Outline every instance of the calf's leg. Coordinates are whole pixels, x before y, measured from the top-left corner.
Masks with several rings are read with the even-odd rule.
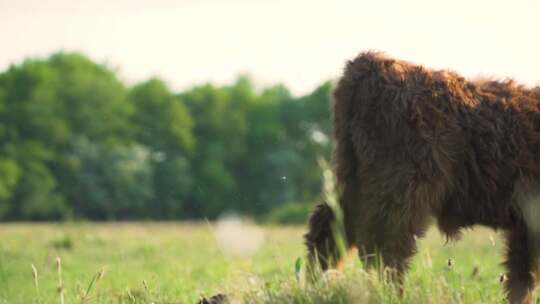
[[[540,246],[538,236],[531,235],[531,231],[523,225],[508,232],[507,237],[507,244],[508,250],[505,264],[508,271],[508,278],[505,283],[505,287],[509,303],[514,304],[531,304],[535,286],[538,282],[540,273]]]
[[[415,221],[391,222],[384,218],[378,220],[372,219],[368,229],[362,232],[356,242],[359,252],[359,256],[366,267],[380,266],[390,270],[390,279],[398,284],[401,292],[403,292],[404,276],[409,267],[410,258],[417,252],[416,242],[417,238],[422,237],[428,224],[427,218],[418,217]]]

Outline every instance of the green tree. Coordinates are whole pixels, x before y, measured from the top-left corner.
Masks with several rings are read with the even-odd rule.
[[[225,86],[201,85],[178,94],[173,92],[160,79],[151,79],[126,89],[113,70],[76,53],[57,53],[45,59],[29,59],[0,74],[0,215],[4,219],[60,219],[68,217],[84,217],[94,219],[157,218],[214,218],[229,210],[261,216],[278,206],[291,202],[308,202],[316,199],[320,190],[320,171],[315,160],[320,156],[329,158],[331,125],[329,111],[330,82],[325,83],[306,96],[293,97],[283,84],[258,90],[248,77],[239,77],[233,84]]]
[[[75,187],[73,192],[78,196],[73,199],[74,207],[78,213],[92,219],[104,219],[108,220],[119,219],[137,219],[149,217],[148,210],[153,207],[149,204],[155,195],[152,183],[152,164],[150,158],[150,150],[144,146],[138,144],[122,145],[100,145],[86,139],[80,138],[73,146],[73,155],[80,163],[74,183]]]
[[[287,126],[287,132],[290,136],[292,141],[288,146],[293,148],[298,155],[301,155],[301,162],[293,171],[295,172],[294,181],[294,188],[298,190],[297,200],[302,201],[311,201],[317,199],[321,189],[321,172],[317,162],[317,157],[322,157],[326,159],[330,159],[331,149],[331,134],[330,103],[331,83],[327,82],[317,88],[310,94],[296,99],[293,104],[289,103],[284,104],[282,109],[283,117],[283,124]]]
[[[93,142],[110,145],[131,140],[129,120],[132,111],[126,99],[124,87],[111,70],[104,66],[96,64],[82,55],[58,53],[45,60],[39,59],[27,60],[21,64],[12,66],[4,73],[0,75],[0,94],[3,101],[0,114],[2,123],[0,136],[4,144],[0,149],[0,159],[9,159],[16,162],[18,178],[13,191],[16,195],[10,196],[11,210],[10,217],[45,218],[59,218],[71,212],[69,205],[76,204],[77,195],[74,191],[77,178],[79,160],[73,158],[72,143],[80,138],[86,138]]]
[[[161,218],[179,218],[187,216],[185,209],[192,183],[192,178],[188,158],[194,152],[195,144],[192,132],[193,122],[189,111],[179,98],[171,93],[163,81],[155,78],[132,87],[129,96],[135,107],[135,112],[132,118],[136,140],[150,148],[153,165],[153,185],[155,196],[152,202],[152,207],[148,211],[151,215]]]
[[[299,98],[292,97],[284,86],[277,86],[264,90],[251,109],[248,116],[249,120],[248,148],[251,157],[244,159],[247,174],[242,187],[251,192],[250,200],[252,204],[244,206],[243,210],[256,214],[264,214],[285,203],[298,202],[309,202],[318,199],[321,185],[321,173],[317,163],[317,157],[323,157],[328,158],[331,150],[329,139],[330,126],[329,103],[330,83],[326,83],[310,94]]]
[[[162,80],[156,79],[152,79],[143,83],[137,85],[130,90],[129,98],[134,105],[135,111],[132,120],[137,140],[152,148],[157,152],[170,153],[188,153],[194,150],[194,140],[192,134],[192,129],[193,123],[189,111],[179,98],[173,95]]]
[[[7,72],[0,75],[0,90],[3,96],[3,105],[1,114],[2,128],[2,145],[0,151],[0,158],[9,160],[12,168],[11,172],[17,172],[17,178],[7,178],[15,183],[10,186],[12,192],[9,196],[10,206],[6,216],[16,218],[21,217],[38,219],[51,217],[60,218],[63,212],[68,209],[63,200],[56,190],[57,183],[46,163],[55,158],[52,147],[67,139],[66,128],[64,122],[56,117],[59,106],[54,88],[56,80],[54,71],[45,62],[32,60],[28,60],[20,66],[12,66]]]
[[[197,142],[197,151],[190,160],[192,164],[194,178],[197,182],[194,186],[190,199],[189,210],[189,215],[199,217],[203,216],[213,218],[228,209],[233,210],[246,198],[240,189],[236,176],[237,168],[242,161],[249,157],[245,144],[245,139],[248,129],[246,111],[254,96],[248,79],[242,77],[233,86],[218,88],[208,84],[203,86],[196,87],[180,95],[181,99],[185,101],[191,112],[195,122],[193,133]]]
[[[31,140],[27,140],[16,145],[9,144],[3,147],[7,156],[16,161],[18,167],[19,175],[10,200],[10,208],[6,215],[7,218],[14,219],[39,220],[52,219],[56,220],[66,218],[72,213],[72,209],[66,203],[63,196],[57,190],[57,181],[46,164],[52,159],[52,153],[39,142]]]
[[[13,196],[15,187],[19,181],[20,175],[20,169],[16,161],[12,159],[2,158],[4,159],[0,159],[0,172],[3,172],[0,176],[0,218],[10,211],[10,207],[9,203]]]
[[[283,86],[276,86],[263,91],[251,105],[247,113],[248,132],[246,136],[247,156],[241,158],[239,165],[240,171],[236,174],[240,184],[239,189],[247,199],[238,203],[238,208],[246,212],[259,215],[284,202],[295,199],[295,192],[288,179],[291,173],[290,171],[299,160],[299,156],[290,151],[287,129],[280,121],[280,105],[293,99],[288,90]]]

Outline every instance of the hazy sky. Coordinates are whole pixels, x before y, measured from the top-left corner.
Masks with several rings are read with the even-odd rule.
[[[175,89],[183,89],[193,84],[209,81],[221,84],[231,82],[238,74],[249,73],[261,84],[284,82],[297,94],[307,93],[324,80],[337,76],[343,68],[344,62],[363,50],[382,50],[393,56],[440,68],[450,68],[468,76],[480,75],[501,77],[510,76],[531,85],[540,84],[540,1],[481,1],[473,0],[433,1],[394,1],[386,0],[352,1],[338,0],[328,1],[306,0],[183,0],[178,1],[156,0],[0,0],[0,70],[4,70],[12,63],[18,63],[28,56],[44,56],[58,50],[81,51],[99,62],[106,62],[118,69],[122,78],[130,83],[154,76],[162,77]]]

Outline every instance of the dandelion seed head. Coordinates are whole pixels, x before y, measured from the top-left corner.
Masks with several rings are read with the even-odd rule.
[[[233,214],[228,214],[221,217],[216,224],[215,234],[219,245],[226,253],[244,256],[251,255],[257,251],[264,242],[264,230],[252,222],[241,218]]]

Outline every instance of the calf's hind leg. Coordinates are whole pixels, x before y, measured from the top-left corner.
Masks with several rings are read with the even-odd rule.
[[[514,304],[532,304],[533,291],[540,278],[540,240],[538,235],[531,235],[531,232],[524,225],[520,227],[508,232],[507,239],[507,244],[508,248],[507,257],[505,264],[508,270],[508,278],[505,283],[505,287],[509,303]]]

